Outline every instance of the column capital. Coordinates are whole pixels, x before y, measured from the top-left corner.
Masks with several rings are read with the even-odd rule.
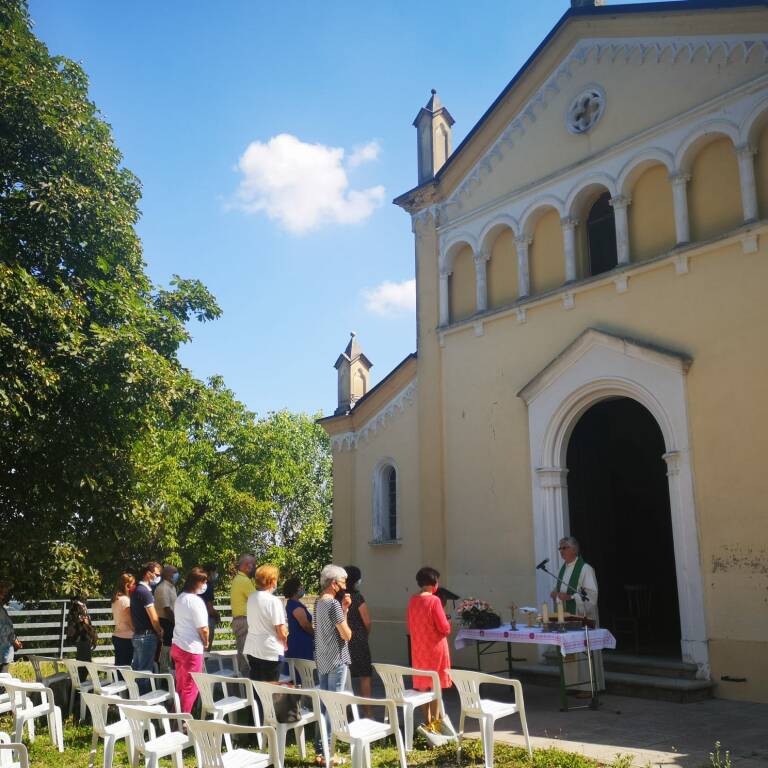
[[[439,271],[439,274],[440,278],[444,278],[446,279],[452,275],[453,270],[450,270],[446,268],[441,267]]]
[[[535,469],[539,479],[540,488],[548,489],[567,488],[566,478],[569,470],[567,468],[549,467],[544,467]]]
[[[572,230],[576,228],[580,223],[578,219],[571,216],[561,218],[561,227],[565,230]]]
[[[691,179],[691,174],[684,172],[677,172],[669,174],[668,178],[671,183],[675,186],[683,186],[687,184]]]
[[[667,476],[673,476],[678,475],[680,470],[680,463],[681,457],[679,451],[670,451],[662,455],[663,460],[667,463]]]
[[[631,197],[626,195],[619,195],[612,197],[609,201],[614,210],[619,209],[626,209],[631,203]]]
[[[523,247],[527,248],[533,242],[533,238],[529,236],[524,234],[525,235],[515,236],[514,240],[516,247]]]
[[[754,157],[757,153],[757,149],[753,146],[750,143],[746,142],[735,147],[736,152],[737,156],[742,157]]]
[[[477,253],[473,253],[473,259],[476,265],[481,262],[486,262],[490,260],[491,256],[491,250],[486,247],[482,247]]]

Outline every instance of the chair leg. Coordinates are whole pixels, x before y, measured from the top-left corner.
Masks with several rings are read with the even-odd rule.
[[[525,740],[526,746],[528,752],[529,758],[532,758],[532,751],[529,734],[526,717],[524,706],[521,701],[519,704],[519,713],[521,721],[521,725]]]
[[[129,763],[130,766],[134,766],[136,757],[134,745],[133,740],[130,734],[126,738],[126,745],[128,753]]]
[[[405,750],[409,752],[413,749],[414,712],[413,705],[406,704],[403,708],[403,721],[405,740]],[[393,725],[396,731],[397,729],[397,723],[393,724]]]
[[[91,747],[89,755],[89,768],[94,768],[98,745],[98,741],[99,737],[95,730],[94,730],[92,738]]]
[[[56,727],[56,731],[58,750],[60,753],[64,753],[63,728],[63,719],[61,711],[58,707],[55,707],[53,716]]]
[[[396,743],[398,750],[401,768],[407,768],[407,763],[403,739],[398,729],[395,725],[395,731],[394,729]],[[412,722],[412,710],[411,713],[411,724]]]
[[[481,731],[483,746],[485,768],[493,768],[494,758],[494,720],[489,716],[485,716],[481,722]]]
[[[464,737],[465,721],[465,714],[462,709],[460,716],[458,740],[460,744]]]
[[[320,738],[323,755],[326,766],[331,766],[332,753],[329,753],[328,736],[325,728],[325,724],[322,715],[320,717],[320,721],[316,723],[316,727],[319,728]],[[331,744],[335,749],[335,741]]]
[[[260,718],[258,707],[255,700],[251,707],[253,722],[255,727],[260,727],[261,723]],[[263,741],[262,733],[257,734],[257,744],[260,751],[265,748]]]
[[[104,768],[112,768],[113,759],[116,740],[114,736],[106,736],[104,746]]]
[[[75,685],[71,681],[70,686],[70,692],[68,710],[68,715],[72,717],[73,721],[75,717],[75,710],[74,706],[75,702],[76,689]]]
[[[277,737],[277,748],[278,754],[281,764],[284,764],[285,756],[287,733],[287,728],[285,724],[277,723],[276,731]]]
[[[173,758],[174,768],[183,768],[183,761],[182,750],[180,749],[173,754]]]
[[[299,755],[302,760],[306,760],[306,751],[305,730],[303,726],[295,729],[295,733]]]
[[[84,722],[86,715],[86,705],[85,700],[81,692],[80,697],[80,705],[79,703],[80,711],[79,718],[80,722]],[[73,716],[74,718],[74,713]]]

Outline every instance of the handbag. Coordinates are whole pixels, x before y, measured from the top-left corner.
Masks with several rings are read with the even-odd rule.
[[[301,708],[300,706],[301,698],[295,695],[278,693],[273,696],[274,709],[277,721],[280,723],[291,723],[296,722],[301,719]]]

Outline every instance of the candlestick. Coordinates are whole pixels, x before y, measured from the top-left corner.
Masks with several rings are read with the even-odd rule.
[[[542,620],[545,625],[549,622],[549,608],[546,602],[542,604]]]
[[[565,620],[564,615],[564,608],[562,600],[558,599],[557,602],[557,622],[560,624],[564,624]]]

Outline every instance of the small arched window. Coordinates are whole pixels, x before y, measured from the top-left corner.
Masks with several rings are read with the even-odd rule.
[[[587,230],[589,257],[590,274],[595,275],[612,270],[617,266],[617,251],[615,221],[613,209],[610,204],[611,194],[605,191],[595,202],[590,209],[587,220]]]
[[[393,463],[385,462],[379,466],[374,478],[373,531],[374,542],[390,542],[399,540],[398,499],[398,481],[397,470]]]

